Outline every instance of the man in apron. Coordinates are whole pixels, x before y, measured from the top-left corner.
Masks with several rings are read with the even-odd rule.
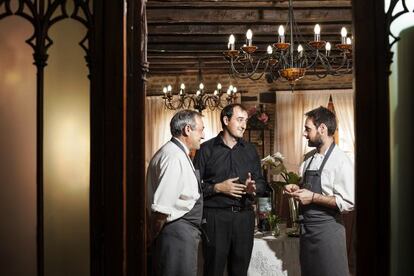
[[[147,176],[148,196],[149,209],[151,209],[149,238],[153,257],[150,275],[163,276],[197,276],[197,262],[198,248],[200,241],[200,228],[203,206],[203,199],[198,171],[195,170],[189,155],[190,150],[199,149],[201,140],[204,136],[204,127],[201,114],[191,110],[183,110],[176,113],[170,123],[170,130],[173,137],[156,153],[149,164]]]
[[[354,165],[347,155],[336,146],[333,136],[337,127],[335,114],[326,108],[320,107],[305,114],[306,116],[304,135],[310,147],[317,147],[307,157],[301,167],[302,179],[300,186],[293,184],[285,185],[285,193],[300,202],[300,221],[301,225],[300,248],[300,259],[302,276],[349,276],[345,231],[340,214],[354,209]]]

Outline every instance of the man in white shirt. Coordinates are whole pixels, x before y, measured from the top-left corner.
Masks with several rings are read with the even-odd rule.
[[[183,110],[176,113],[170,123],[170,130],[173,138],[162,146],[150,161],[147,174],[148,200],[151,209],[149,239],[153,256],[152,275],[187,276],[195,276],[197,272],[197,257],[200,234],[199,230],[202,218],[203,200],[199,178],[188,155],[190,150],[199,149],[201,141],[204,137],[204,127],[201,114],[191,110]]]
[[[353,210],[354,204],[354,165],[347,155],[336,146],[333,136],[337,127],[335,114],[325,107],[319,107],[305,114],[306,116],[304,135],[308,140],[308,146],[317,148],[308,155],[301,167],[302,179],[300,186],[294,184],[286,185],[284,190],[287,194],[300,202],[300,221],[301,225],[300,248],[301,276],[349,276],[346,244],[345,229],[340,214]]]

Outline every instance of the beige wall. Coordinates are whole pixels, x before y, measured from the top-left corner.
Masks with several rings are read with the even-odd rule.
[[[23,19],[13,16],[0,21],[0,168],[0,254],[2,261],[0,268],[0,275],[36,275],[36,124],[36,71],[33,65],[32,48],[24,41],[30,37],[33,31],[32,27]]]

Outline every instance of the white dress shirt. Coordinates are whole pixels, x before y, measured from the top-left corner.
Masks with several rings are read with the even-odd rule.
[[[188,156],[189,150],[179,139],[177,139],[184,147],[187,153],[186,155],[177,145],[170,141],[163,145],[154,155],[150,162],[147,173],[148,200],[149,206],[152,211],[159,212],[168,215],[167,222],[170,222],[183,216],[193,208],[200,195],[198,188],[198,183],[194,172],[194,168],[190,159]]]
[[[336,204],[341,213],[352,211],[354,207],[355,181],[354,180],[354,165],[350,158],[337,146],[335,146],[322,171],[321,178],[322,194],[328,196],[334,196],[336,200]],[[316,153],[308,170],[319,170],[326,153],[322,154]],[[300,171],[303,176],[308,165],[312,158],[311,156],[301,164]]]

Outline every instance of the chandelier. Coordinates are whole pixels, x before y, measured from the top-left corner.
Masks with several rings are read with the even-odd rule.
[[[289,12],[288,17],[288,21],[285,26],[280,25],[278,31],[278,38],[277,42],[267,46],[266,53],[260,55],[255,51],[259,48],[252,43],[253,32],[249,29],[246,34],[246,43],[239,50],[235,49],[235,38],[233,34],[229,36],[228,50],[224,52],[225,58],[230,62],[230,74],[234,77],[244,79],[259,80],[264,74],[268,82],[279,80],[284,80],[289,81],[290,85],[307,75],[313,75],[319,78],[323,78],[329,75],[340,75],[352,72],[352,41],[350,37],[347,37],[347,30],[343,26],[341,30],[341,42],[333,47],[330,42],[321,40],[321,28],[319,24],[315,24],[313,41],[305,41],[300,34],[299,29],[294,19],[292,0],[289,0],[288,8]],[[285,32],[286,28],[289,32],[288,40],[286,39]]]
[[[198,79],[199,83],[198,88],[194,94],[186,93],[185,84],[181,83],[179,91],[177,93],[173,93],[171,84],[169,84],[163,87],[163,94],[162,98],[164,101],[164,106],[168,109],[172,110],[183,109],[193,109],[197,110],[201,113],[203,110],[208,109],[210,110],[221,109],[225,106],[234,102],[237,98],[237,88],[232,85],[229,86],[226,92],[224,92],[220,83],[217,83],[217,86],[213,93],[207,93],[204,86],[200,67],[199,69]]]

